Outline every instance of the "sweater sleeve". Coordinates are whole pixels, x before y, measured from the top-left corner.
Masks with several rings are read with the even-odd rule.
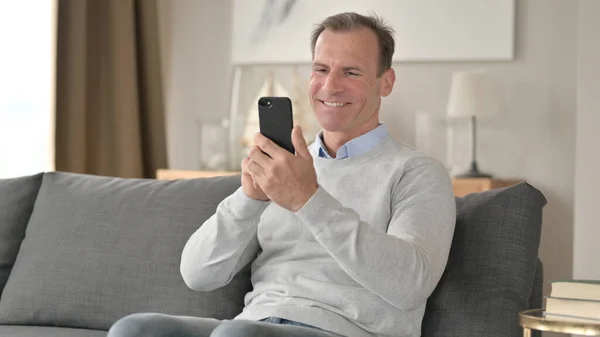
[[[310,230],[316,239],[354,280],[396,307],[403,310],[414,310],[424,303],[433,291],[445,269],[453,236],[456,217],[456,206],[451,182],[445,167],[438,161],[429,157],[416,157],[406,163],[403,175],[392,191],[391,206],[392,213],[387,233],[376,229],[360,219],[359,214],[353,210],[342,206],[339,202],[321,187],[305,205],[296,214]]]
[[[180,265],[180,271],[185,283],[189,288],[200,291],[210,291],[227,285],[237,273],[257,256],[259,248],[256,234],[261,215],[269,203],[251,199],[240,188],[230,196],[222,201],[218,206],[215,214],[205,221],[203,225],[191,235],[183,250]]]

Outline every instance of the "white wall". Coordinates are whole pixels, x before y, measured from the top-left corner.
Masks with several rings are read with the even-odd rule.
[[[161,26],[161,42],[166,96],[168,151],[169,167],[181,169],[198,169],[200,161],[199,130],[201,121],[215,121],[228,115],[231,68],[229,60],[231,21],[231,0],[159,0],[159,18]]]
[[[598,260],[598,240],[600,236],[600,216],[598,212],[598,193],[600,189],[600,150],[598,146],[600,142],[600,134],[598,130],[600,123],[600,39],[597,35],[600,31],[600,1],[594,0],[579,0],[579,7],[578,25],[577,110],[575,160],[574,255],[573,273],[575,278],[581,278],[600,279],[600,264]]]
[[[573,262],[573,213],[577,43],[577,6],[575,1],[557,0],[517,0],[516,59],[509,62],[455,63],[422,63],[396,64],[397,82],[392,95],[383,101],[382,118],[388,125],[393,135],[411,145],[414,141],[414,114],[420,110],[440,116],[444,114],[452,70],[485,66],[499,83],[507,98],[506,115],[492,123],[482,126],[480,130],[479,161],[481,169],[500,177],[516,177],[525,179],[544,193],[550,202],[544,212],[544,224],[540,254],[545,264],[545,279],[571,278]],[[168,36],[166,77],[168,81],[169,145],[170,167],[175,168],[197,168],[197,131],[190,126],[197,116],[209,119],[227,116],[230,65],[228,65],[231,0],[162,0],[162,4],[170,8],[163,13],[168,27],[164,32]],[[304,74],[308,74],[309,66],[303,66]]]

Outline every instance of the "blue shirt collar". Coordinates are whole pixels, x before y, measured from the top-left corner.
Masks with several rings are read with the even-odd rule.
[[[360,155],[369,151],[373,148],[388,134],[388,130],[384,124],[380,123],[378,127],[364,134],[349,141],[339,148],[334,158],[328,153],[322,139],[323,131],[319,131],[315,139],[315,145],[314,150],[319,157],[330,159],[342,159],[350,157],[354,157]]]

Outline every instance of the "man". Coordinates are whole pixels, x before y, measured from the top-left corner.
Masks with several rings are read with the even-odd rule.
[[[242,187],[220,204],[216,213],[191,236],[182,253],[181,272],[188,287],[200,291],[208,291],[224,286],[248,263],[252,263],[253,290],[246,295],[244,311],[234,319],[222,322],[214,319],[182,317],[153,314],[136,314],[120,320],[110,331],[109,336],[216,336],[227,337],[250,336],[353,336],[419,336],[426,301],[438,282],[445,267],[454,230],[456,211],[450,179],[444,166],[429,156],[411,150],[393,139],[379,121],[380,100],[391,93],[396,78],[390,62],[395,48],[391,30],[377,18],[345,13],[326,18],[315,30],[312,37],[313,62],[309,93],[315,115],[323,130],[308,149],[299,128],[295,127],[291,136],[297,155],[291,154],[258,133],[255,138],[256,145],[242,163]]]

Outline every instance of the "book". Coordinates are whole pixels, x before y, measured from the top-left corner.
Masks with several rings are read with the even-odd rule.
[[[600,280],[557,280],[550,282],[551,288],[550,297],[573,299],[580,299],[600,301]]]
[[[547,297],[546,302],[546,318],[549,318],[557,320],[579,321],[600,324],[600,301],[567,298]]]
[[[545,318],[546,320],[571,322],[589,324],[599,324],[600,326],[600,321],[595,319],[583,318],[575,316],[563,315],[561,314],[545,313]]]

